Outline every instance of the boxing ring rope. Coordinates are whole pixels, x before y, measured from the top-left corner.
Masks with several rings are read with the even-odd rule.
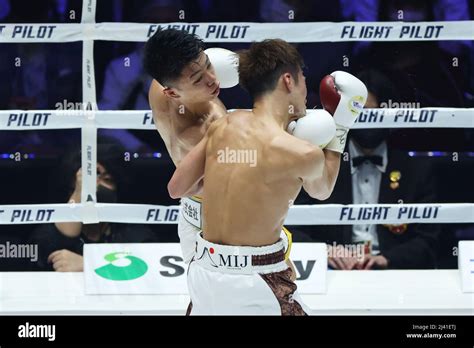
[[[338,204],[304,205],[291,206],[284,225],[337,225],[361,223],[368,224],[432,223],[469,223],[474,222],[474,203],[451,203],[447,204],[428,203],[424,204],[356,204],[344,205]],[[7,205],[0,205],[0,224],[27,224],[61,222],[84,222],[88,206],[82,203],[70,203],[68,204]],[[121,204],[97,203],[93,205],[95,215],[99,221],[104,222],[152,224],[177,224],[180,206],[171,206],[136,204]]]
[[[81,111],[69,110],[0,110],[0,130],[35,130],[83,128],[93,119],[95,128],[121,129],[156,130],[151,110],[123,110],[119,111],[85,110]],[[392,108],[390,109],[364,109],[352,128],[356,129],[381,128],[474,128],[474,108],[420,108],[416,109]],[[312,108],[306,111],[311,112]]]
[[[81,203],[26,205],[0,205],[0,224],[22,224],[79,221],[86,223],[108,222],[131,223],[155,223],[176,224],[180,206],[143,205],[137,204],[108,204],[96,203],[97,128],[155,129],[150,111],[97,111],[93,49],[95,40],[144,42],[160,27],[184,29],[199,35],[206,42],[250,42],[276,37],[295,43],[306,42],[375,41],[407,41],[474,40],[473,21],[429,22],[403,22],[277,23],[186,23],[152,24],[130,23],[95,23],[96,0],[83,0],[81,23],[11,24],[0,24],[0,43],[49,43],[83,41],[82,66],[83,105],[85,110],[12,110],[0,111],[0,130],[35,130],[81,128],[81,144],[83,176]],[[285,225],[341,224],[368,223],[457,223],[474,222],[474,204],[468,203],[440,204],[422,204],[329,205],[291,206]],[[365,109],[354,128],[410,128],[419,127],[474,128],[473,109],[451,108],[423,108],[419,109]]]
[[[288,42],[297,43],[355,41],[424,41],[453,40],[474,40],[474,34],[472,29],[473,21],[415,22],[316,22],[294,23],[253,23],[249,22],[229,23],[191,23],[179,22],[163,24],[139,23],[128,23],[124,22],[116,23],[94,23],[92,12],[87,11],[81,23],[61,24],[57,23],[37,24],[6,24],[0,25],[0,42],[34,43],[41,42],[69,42],[89,40],[144,42],[160,27],[181,29],[189,31],[198,35],[206,42],[213,43],[241,43],[264,40],[270,38],[280,38]]]

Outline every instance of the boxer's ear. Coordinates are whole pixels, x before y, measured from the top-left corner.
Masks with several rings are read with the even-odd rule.
[[[171,98],[179,98],[180,96],[180,95],[176,93],[176,92],[173,88],[167,87],[166,86],[163,90],[163,94]]]
[[[282,80],[285,87],[290,94],[293,90],[294,84],[294,80],[291,74],[289,73],[284,73],[282,76]]]

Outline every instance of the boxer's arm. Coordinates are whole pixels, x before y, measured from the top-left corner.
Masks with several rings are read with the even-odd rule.
[[[171,141],[172,137],[171,132],[170,112],[167,97],[163,93],[163,86],[153,79],[149,92],[148,99],[151,111],[152,111],[153,122],[158,133],[162,139],[169,154],[173,162],[176,166],[176,158]]]
[[[340,154],[329,150],[323,150],[305,141],[304,145],[299,148],[300,155],[300,172],[299,176],[303,183],[304,190],[312,197],[319,200],[325,200],[331,195],[338,175],[340,160]]]
[[[333,190],[338,176],[340,165],[340,154],[336,152],[329,150],[323,150],[324,156],[324,165],[321,177],[316,177],[309,180],[304,181],[303,187],[308,194],[314,198],[321,200],[325,200],[329,198]]]
[[[168,185],[168,191],[171,197],[176,199],[177,198],[185,197],[191,194],[198,189],[200,183],[204,176],[206,155],[206,151],[208,136],[206,135],[182,160],[177,167]]]

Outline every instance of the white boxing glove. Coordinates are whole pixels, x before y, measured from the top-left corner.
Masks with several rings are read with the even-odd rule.
[[[323,149],[334,137],[336,133],[336,125],[332,116],[326,110],[308,110],[306,115],[296,121],[291,121],[286,130],[291,134],[299,138],[307,141]]]
[[[208,57],[210,61],[214,68],[216,75],[217,80],[220,82],[220,88],[230,88],[236,86],[239,82],[239,76],[238,71],[239,61],[238,54],[226,49],[220,48],[209,48],[204,51]]]

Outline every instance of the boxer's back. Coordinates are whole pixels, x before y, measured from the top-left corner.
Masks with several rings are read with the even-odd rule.
[[[303,158],[306,144],[291,136],[268,118],[258,117],[251,112],[243,111],[236,111],[224,119],[218,121],[210,133],[206,151],[206,164],[204,190],[204,236],[206,240],[220,244],[261,246],[275,243],[279,238],[281,226],[290,206],[301,188],[302,182],[298,175],[298,168]]]

